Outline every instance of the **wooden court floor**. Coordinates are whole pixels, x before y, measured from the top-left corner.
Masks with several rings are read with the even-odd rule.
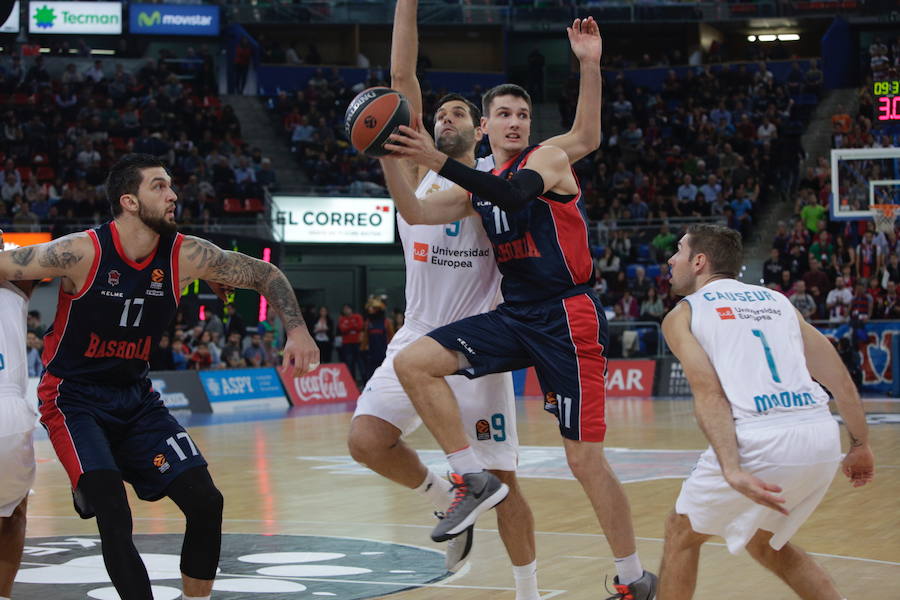
[[[361,539],[439,549],[427,536],[434,522],[429,505],[416,494],[355,467],[347,455],[345,439],[351,412],[341,412],[191,427],[190,432],[210,463],[211,473],[225,496],[224,531],[230,534],[295,535]],[[826,566],[848,599],[900,598],[900,424],[871,425],[871,437],[877,460],[876,482],[859,490],[853,488],[838,474],[822,504],[793,540]],[[540,399],[519,400],[518,429],[522,451],[521,483],[536,519],[539,582],[544,598],[583,600],[605,598],[604,579],[615,575],[611,554],[578,483],[567,475],[555,421],[543,412]],[[671,509],[683,479],[705,442],[693,419],[690,402],[685,399],[609,399],[607,450],[630,498],[640,554],[646,568],[657,571],[661,554],[664,518]],[[398,600],[444,600],[468,598],[514,600],[512,574],[491,512],[478,521],[474,551],[468,567],[453,577],[391,595]],[[42,537],[61,536],[60,540],[97,539],[94,521],[81,521],[72,510],[68,482],[46,439],[36,443],[40,465],[29,509],[27,569],[42,565]],[[733,557],[721,544],[709,544],[702,553],[697,599],[770,600],[793,598],[794,594],[745,555]],[[155,503],[140,502],[130,493],[137,534],[179,534],[183,529],[182,516],[168,500]],[[342,586],[355,591],[305,593],[226,595],[263,600],[327,596],[352,598],[381,597],[379,581],[369,581],[369,591],[357,593],[363,584]],[[409,439],[431,461],[440,461],[437,445],[422,429]],[[900,411],[897,400],[866,400],[867,412],[892,414]],[[419,559],[411,559],[391,565],[391,573],[407,573],[420,567]],[[64,585],[47,597],[60,599],[113,596],[73,594]],[[12,597],[37,598],[28,586],[17,584]],[[310,582],[294,571],[298,581]]]

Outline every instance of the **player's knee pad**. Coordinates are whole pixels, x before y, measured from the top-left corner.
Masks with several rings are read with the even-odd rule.
[[[132,522],[130,510],[120,472],[109,470],[99,470],[85,473],[81,475],[77,488],[73,493],[74,502],[77,511],[82,518],[92,518],[96,515],[101,536],[126,534],[130,537],[132,529]]]
[[[188,470],[176,479],[165,492],[179,507],[185,515],[189,525],[213,527],[220,528],[221,524],[224,499],[221,493],[215,485],[206,467],[204,466]]]

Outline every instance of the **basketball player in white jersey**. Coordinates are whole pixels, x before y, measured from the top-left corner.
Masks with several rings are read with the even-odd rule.
[[[354,459],[380,474],[429,498],[439,512],[447,510],[452,500],[451,484],[425,467],[415,452],[400,439],[422,423],[394,373],[393,358],[400,350],[438,326],[493,309],[500,302],[500,276],[479,217],[470,217],[448,225],[421,225],[411,226],[398,214],[398,225],[406,260],[406,322],[390,343],[385,361],[368,382],[359,400],[349,435],[349,448]],[[515,480],[518,457],[514,397],[511,374],[504,373],[473,380],[458,376],[448,379],[461,404],[462,415],[472,446],[488,467],[511,488],[506,501],[498,507],[499,531],[513,565],[518,600],[537,600],[537,588],[533,516]],[[602,45],[596,23],[590,18],[576,21],[569,30],[570,44],[581,65],[581,83],[576,119],[571,131],[548,142],[566,151],[573,163],[600,145],[600,60]],[[494,166],[491,158],[474,160],[474,148],[481,138],[478,108],[458,94],[443,98],[435,115],[435,138],[438,148],[465,163],[489,172]],[[413,115],[422,114],[422,98],[414,70],[418,53],[415,0],[398,0],[392,41],[391,86],[408,97]],[[437,174],[410,164],[407,174],[420,197],[454,185]],[[447,543],[447,570],[458,571],[470,552],[473,528]]]
[[[824,384],[833,395],[850,437],[850,448],[841,467],[855,488],[873,480],[874,464],[863,407],[847,371],[830,342],[804,319],[783,294],[735,280],[743,259],[739,233],[721,226],[691,225],[670,260],[672,289],[686,298],[666,316],[662,326],[667,343],[681,362],[692,389],[696,419],[711,444],[681,489],[673,514],[668,517],[658,600],[691,599],[695,588],[700,547],[712,535],[721,536],[734,555],[745,547],[754,559],[780,577],[801,599],[836,600],[843,598],[828,575],[810,556],[789,541],[823,498],[842,459],[839,427],[828,408],[829,396],[812,378]]]
[[[36,405],[32,406],[26,401],[27,369],[25,346],[28,302],[34,283],[26,281],[9,282],[0,280],[0,474],[0,566],[0,600],[8,600],[24,548],[27,497],[35,477],[35,460],[32,435],[37,421]],[[2,231],[0,231],[0,251],[4,248]]]

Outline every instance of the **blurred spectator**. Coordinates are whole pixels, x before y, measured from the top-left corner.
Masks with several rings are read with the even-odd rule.
[[[242,354],[242,335],[237,331],[233,331],[228,336],[226,345],[222,348],[221,359],[227,368],[236,368],[246,366]]]
[[[784,263],[781,258],[779,250],[773,247],[770,251],[770,256],[763,264],[763,283],[767,286],[771,283],[780,283],[782,271],[784,271],[786,265]]]
[[[243,350],[242,357],[249,367],[257,367],[266,366],[266,355],[261,343],[261,335],[258,333],[253,333],[250,337],[250,344]]]
[[[151,371],[156,371],[175,370],[175,363],[173,357],[173,350],[171,346],[169,335],[165,333],[161,335],[158,345],[151,353],[149,364]]]
[[[171,341],[172,351],[172,357],[175,370],[186,370],[189,365],[188,355],[186,353],[187,349],[182,340],[177,336]]]
[[[835,279],[835,288],[828,292],[826,299],[826,305],[829,312],[829,321],[833,323],[848,322],[850,314],[850,309],[853,299],[853,295],[850,289],[845,286],[842,276]]]
[[[338,329],[341,339],[339,350],[340,360],[346,364],[353,378],[358,380],[363,374],[363,367],[360,363],[360,340],[364,324],[362,316],[354,311],[349,304],[345,304],[342,308],[338,323]]]
[[[237,308],[232,302],[226,306],[227,321],[226,325],[225,334],[228,339],[231,339],[232,335],[236,333],[242,338],[246,332],[246,324],[237,312]]]
[[[27,315],[27,331],[34,333],[38,338],[43,338],[46,329],[41,322],[41,313],[36,310],[30,310]]]
[[[646,297],[641,304],[640,309],[640,320],[645,321],[655,321],[660,322],[665,312],[665,308],[661,299],[655,287],[650,287]]]
[[[320,351],[320,359],[321,363],[328,363],[332,362],[332,354],[334,343],[334,325],[333,321],[329,315],[327,307],[321,306],[318,311],[318,315],[316,320],[312,327],[314,340]]]
[[[792,304],[802,315],[805,319],[810,320],[814,319],[816,314],[816,304],[814,299],[806,291],[806,283],[802,280],[794,282],[794,292],[790,298]]]
[[[26,335],[27,357],[27,365],[28,377],[41,377],[43,370],[43,365],[41,359],[41,353],[43,349],[43,340],[32,331],[28,331]]]
[[[190,363],[190,368],[197,370],[205,370],[210,368],[214,362],[207,342],[200,341],[189,359]]]
[[[281,363],[279,350],[276,346],[274,340],[275,332],[267,330],[262,334],[262,347],[265,353],[265,366],[279,366]]]
[[[394,334],[392,322],[386,316],[386,306],[380,298],[370,297],[366,304],[366,316],[362,332],[361,349],[364,354],[365,373],[363,379],[368,382],[376,368],[384,361],[387,346]]]

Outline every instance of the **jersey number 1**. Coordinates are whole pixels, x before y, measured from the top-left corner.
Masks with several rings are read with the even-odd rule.
[[[781,383],[780,379],[771,349],[767,342],[766,338],[763,331],[756,329],[752,330],[752,332],[761,341],[766,359],[774,382]]]
[[[498,235],[511,230],[508,223],[507,213],[499,208],[498,206],[493,206],[493,213],[495,230]]]
[[[143,310],[144,298],[137,298],[133,299],[126,299],[120,321],[120,327],[127,327],[128,325],[129,312],[132,305],[139,308],[137,315],[132,325],[134,327],[139,327],[140,325]]]

